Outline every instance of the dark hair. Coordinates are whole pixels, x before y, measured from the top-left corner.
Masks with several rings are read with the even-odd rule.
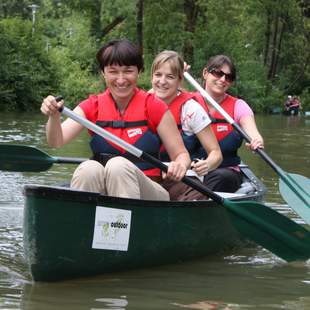
[[[226,64],[230,69],[233,80],[237,79],[236,78],[236,69],[234,64],[231,59],[227,56],[223,55],[218,55],[211,57],[208,61],[205,67],[209,73],[213,69],[218,69],[222,67],[222,66]]]
[[[127,39],[120,39],[116,40],[113,40],[107,43],[99,49],[96,56],[97,60],[102,71],[103,71],[105,66],[116,64],[122,66],[136,66],[139,72],[143,71],[144,67],[142,55],[139,48]]]

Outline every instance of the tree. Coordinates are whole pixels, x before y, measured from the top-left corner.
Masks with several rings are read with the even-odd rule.
[[[183,50],[183,55],[187,62],[192,63],[193,63],[194,49],[193,40],[195,33],[196,26],[198,14],[200,9],[197,0],[184,0],[184,11],[186,19],[185,20],[184,30],[187,35],[184,45]]]
[[[144,1],[142,0],[138,0],[137,3],[137,22],[136,20],[137,26],[137,43],[143,55],[143,20],[144,8],[143,10],[144,5]]]
[[[55,77],[50,63],[45,52],[42,48],[41,41],[32,36],[31,25],[31,21],[24,21],[19,18],[13,18],[0,21],[0,38],[2,49],[0,64],[0,95],[1,109],[15,110],[14,109],[24,110],[33,108],[39,102],[46,93],[50,93],[53,89],[55,85]]]

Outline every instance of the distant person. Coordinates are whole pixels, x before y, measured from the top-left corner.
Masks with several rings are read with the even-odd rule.
[[[290,114],[290,109],[292,98],[292,96],[290,95],[288,95],[286,100],[284,104],[284,113],[286,114]]]
[[[199,104],[195,99],[194,94],[181,89],[183,80],[184,66],[184,61],[177,52],[167,50],[158,54],[155,58],[152,65],[152,90],[156,96],[165,102],[173,115],[180,130],[185,145],[192,159],[192,170],[196,172],[200,177],[205,177],[209,173],[219,166],[222,160],[222,155],[219,145],[211,127],[211,121],[203,105]],[[171,199],[176,200],[189,200],[202,198],[204,196],[181,182],[180,184],[170,184],[169,189]],[[162,149],[160,158],[164,161],[170,161],[169,157],[166,151]]]
[[[129,143],[150,154],[158,156],[162,142],[171,159],[166,177],[174,181],[180,181],[185,174],[190,165],[190,159],[174,120],[165,103],[156,97],[137,88],[138,77],[143,68],[143,59],[139,49],[128,40],[112,40],[103,46],[97,53],[97,60],[108,89],[98,95],[93,95],[79,104],[73,111]],[[71,187],[76,189],[93,192],[99,192],[106,195],[128,198],[156,200],[169,200],[169,193],[161,185],[161,171],[145,161],[135,159],[122,149],[93,132],[89,132],[91,137],[90,146],[97,160],[88,160],[79,165],[75,171],[71,183]],[[46,129],[48,144],[53,147],[60,147],[68,143],[73,139],[83,130],[83,126],[69,118],[62,123],[59,108],[63,105],[63,101],[57,103],[54,96],[48,96],[42,103],[41,110],[48,118]]]
[[[299,110],[301,109],[301,104],[299,99],[297,96],[293,96],[289,95],[285,103],[284,114],[289,115],[294,115],[294,116],[299,114]]]
[[[224,55],[218,55],[209,59],[203,71],[203,76],[205,89],[210,96],[218,103],[251,138],[251,143],[246,145],[252,150],[259,148],[264,148],[264,142],[262,137],[257,128],[253,111],[245,101],[232,96],[227,93],[228,90],[232,85],[236,78],[236,69],[230,58]],[[205,102],[208,111],[212,121],[212,128],[219,142],[223,156],[223,161],[219,167],[205,176],[204,183],[211,189],[216,191],[231,192],[238,190],[242,182],[242,175],[239,167],[240,161],[238,154],[238,150],[242,144],[242,138],[215,108],[201,97],[201,100]]]
[[[290,108],[291,115],[298,115],[299,113],[300,108],[301,110],[301,104],[299,98],[297,96],[293,96],[293,97]]]

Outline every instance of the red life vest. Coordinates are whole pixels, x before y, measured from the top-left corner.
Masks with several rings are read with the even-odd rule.
[[[153,94],[148,94],[140,90],[138,90],[127,106],[124,115],[120,114],[112,97],[108,90],[102,94],[89,98],[92,100],[96,100],[98,105],[98,112],[96,124],[132,145],[153,156],[158,158],[161,143],[158,135],[150,129],[147,116],[147,103]],[[133,157],[120,147],[96,134],[94,134],[91,140],[90,144],[95,157],[99,154],[107,154],[120,155],[130,158]],[[146,175],[155,176],[160,176],[160,170],[151,165],[140,160],[133,161]]]
[[[234,130],[231,124],[229,124],[221,114],[216,110],[212,112],[210,111],[209,110],[209,114],[212,121],[212,128],[216,136],[218,141],[222,140]],[[227,95],[226,97],[221,104],[221,106],[234,120],[234,115],[235,103],[237,99],[237,98]]]
[[[170,103],[169,108],[169,109],[174,117],[176,122],[178,126],[178,128],[181,128],[181,117],[180,119],[181,113],[181,109],[184,104],[189,100],[194,98],[194,94],[187,92],[182,92]]]
[[[188,92],[181,92],[169,105],[169,109],[173,116],[176,122],[178,128],[182,137],[184,144],[192,159],[195,158],[200,158],[204,156],[201,152],[202,147],[198,138],[194,135],[189,136],[184,133],[182,129],[181,119],[181,115],[182,107],[188,100],[193,99],[195,100],[195,94]],[[169,156],[164,147],[162,145],[160,155],[161,160],[166,161],[170,161]],[[205,153],[204,151],[204,155],[206,155]]]
[[[231,124],[229,124],[221,114],[216,110],[211,112],[205,103],[205,107],[211,119],[212,123],[211,125],[214,133],[219,143],[223,156],[223,160],[220,167],[237,166],[240,162],[240,158],[237,154],[237,150],[239,149],[242,144],[242,138],[239,133],[236,132]],[[234,115],[235,105],[237,98],[229,95],[226,96],[222,103],[221,102],[221,106],[234,120]],[[203,98],[200,94],[196,93],[198,98],[200,97],[199,102],[205,102]]]

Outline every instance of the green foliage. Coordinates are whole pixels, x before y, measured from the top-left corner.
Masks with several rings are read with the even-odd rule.
[[[53,89],[54,83],[54,75],[49,61],[45,52],[42,48],[42,42],[34,35],[32,35],[31,23],[18,18],[0,20],[0,39],[2,47],[2,51],[0,61],[0,100],[1,104],[0,108],[3,110],[12,110],[16,109],[23,110],[34,108],[38,102],[41,102],[43,95]]]
[[[146,71],[140,76],[139,86],[145,89],[150,89],[150,67],[156,54],[165,49],[175,50],[182,54],[186,43],[192,42],[194,53],[190,71],[196,78],[200,78],[202,70],[209,58],[217,54],[226,54],[232,58],[237,68],[237,81],[231,90],[232,94],[244,98],[256,112],[267,112],[274,107],[282,107],[284,98],[289,94],[300,95],[304,107],[309,109],[310,61],[310,20],[300,0],[286,0],[275,4],[274,0],[237,0],[233,1],[219,0],[196,0],[194,4],[198,8],[195,32],[185,31],[186,18],[184,0],[144,0],[143,43],[145,65]],[[36,14],[35,33],[32,34],[32,15],[29,5],[34,3],[29,0],[3,0],[0,5],[0,36],[2,52],[0,56],[0,109],[19,109],[38,108],[42,98],[49,94],[61,94],[73,105],[90,94],[101,91],[104,87],[98,73],[95,57],[96,52],[100,45],[111,39],[126,38],[137,42],[136,26],[136,1],[128,0],[95,0],[91,1],[79,0],[60,1],[56,0],[39,0],[34,2],[40,6]],[[270,76],[272,52],[276,52],[278,57],[274,74]],[[274,49],[273,35],[277,29],[281,44]],[[113,22],[118,21],[113,27]]]
[[[304,91],[302,92],[300,97],[302,108],[304,111],[310,111],[310,85],[308,85],[308,87],[304,89]]]
[[[83,20],[82,16],[78,14],[75,14],[69,18],[65,18],[62,20],[57,42],[50,46],[48,53],[50,61],[52,62],[55,73],[58,86],[57,93],[63,95],[70,103],[75,105],[78,102],[88,96],[89,93],[94,93],[99,92],[99,85],[97,71],[94,64],[96,50],[94,38],[89,35],[89,20]]]

